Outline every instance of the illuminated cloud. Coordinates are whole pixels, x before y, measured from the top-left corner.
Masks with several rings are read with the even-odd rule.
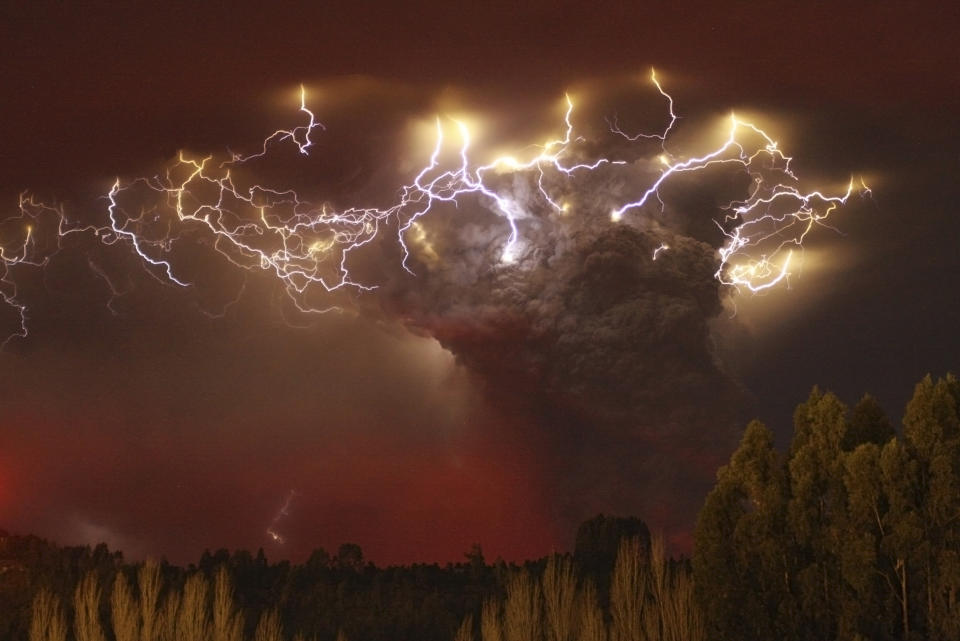
[[[744,396],[717,358],[710,325],[734,291],[757,292],[785,283],[803,243],[841,205],[867,187],[852,180],[836,193],[803,189],[790,160],[769,133],[733,114],[719,143],[687,152],[671,143],[678,119],[674,102],[653,73],[650,78],[667,116],[651,131],[627,131],[619,119],[584,136],[578,133],[575,97],[567,95],[553,133],[531,145],[515,143],[511,152],[479,140],[480,118],[442,115],[434,119],[429,156],[398,189],[381,186],[387,204],[339,206],[277,180],[297,162],[319,155],[325,131],[304,87],[297,95],[303,124],[274,131],[253,152],[199,155],[184,152],[154,177],[115,179],[98,221],[22,198],[16,220],[20,231],[1,237],[5,302],[21,317],[20,335],[27,335],[29,311],[12,279],[17,269],[43,268],[56,253],[93,239],[101,250],[127,249],[143,273],[191,296],[208,316],[224,316],[246,296],[249,279],[277,282],[295,314],[289,319],[337,310],[365,314],[434,338],[478,379],[500,410],[539,430],[547,493],[555,497],[555,519],[568,529],[596,510],[638,512],[675,534],[689,524],[700,495],[732,440]],[[110,264],[93,255],[87,262],[109,291],[109,309],[134,290],[127,274],[131,261]],[[276,517],[266,531],[274,542],[283,542]],[[374,154],[373,161],[389,165],[394,153]]]

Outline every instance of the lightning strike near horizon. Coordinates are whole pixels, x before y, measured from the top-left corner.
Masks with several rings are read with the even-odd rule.
[[[286,538],[279,532],[278,527],[279,523],[290,515],[290,509],[293,499],[300,494],[295,490],[290,490],[286,496],[278,511],[267,528],[265,532],[272,542],[282,545],[286,543]]]
[[[724,167],[750,178],[745,198],[729,202],[715,222],[725,240],[717,250],[716,280],[733,288],[759,292],[787,280],[792,259],[814,227],[825,226],[828,216],[855,193],[870,193],[865,184],[850,181],[844,194],[802,191],[790,161],[773,138],[760,128],[731,114],[725,140],[717,147],[690,157],[668,150],[667,143],[678,121],[673,100],[651,70],[650,81],[667,102],[669,121],[660,132],[628,134],[613,120],[608,121],[610,137],[631,143],[660,142],[646,166],[659,167],[638,177],[634,162],[622,157],[592,156],[585,138],[574,133],[574,99],[566,95],[561,135],[513,153],[475,161],[473,135],[464,121],[436,117],[434,146],[424,166],[398,191],[395,201],[384,206],[335,207],[327,202],[315,204],[288,187],[260,183],[250,176],[249,164],[266,159],[277,145],[292,144],[302,156],[317,148],[312,134],[324,128],[308,105],[307,92],[301,85],[298,102],[307,124],[270,133],[255,154],[193,157],[183,152],[160,174],[128,180],[117,178],[106,195],[105,222],[85,223],[70,220],[64,212],[22,196],[18,214],[2,222],[0,237],[0,297],[19,315],[19,329],[7,338],[27,336],[28,307],[20,297],[14,273],[23,266],[43,267],[68,235],[91,234],[105,245],[123,244],[136,254],[148,275],[178,287],[191,287],[195,282],[180,257],[185,247],[202,245],[213,249],[222,261],[247,272],[264,272],[276,278],[298,311],[315,314],[339,308],[322,294],[348,290],[360,292],[377,289],[377,283],[362,282],[351,274],[351,258],[391,229],[402,252],[400,268],[417,275],[409,260],[415,252],[429,264],[444,261],[444,255],[431,243],[428,214],[440,209],[454,212],[470,198],[502,221],[498,251],[487,268],[521,270],[530,251],[524,233],[528,226],[561,226],[574,217],[592,216],[591,225],[633,224],[637,216],[664,216],[667,207],[660,189],[675,176]],[[629,200],[615,190],[593,191],[575,182],[579,176],[600,174],[613,177],[640,196]],[[617,202],[608,212],[571,212],[571,196],[587,202]],[[35,226],[51,225],[54,240],[38,247]],[[110,286],[111,302],[123,293],[93,261],[90,267]],[[664,242],[652,250],[652,261],[664,256],[670,247]],[[447,149],[451,129],[456,149]],[[242,288],[223,311],[239,299]]]

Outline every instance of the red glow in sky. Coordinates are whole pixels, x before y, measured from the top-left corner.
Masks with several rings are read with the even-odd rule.
[[[697,3],[650,9],[635,3],[525,3],[506,12],[439,3],[382,7],[372,3],[290,9],[255,2],[213,7],[48,5],[38,2],[3,8],[0,120],[0,213],[13,210],[23,188],[87,214],[115,177],[149,174],[183,147],[200,150],[253,145],[291,114],[274,99],[302,83],[325,87],[358,73],[398,88],[391,99],[330,114],[332,119],[405,123],[446,92],[485,96],[490,105],[551,103],[569,83],[592,78],[599,84],[658,67],[670,78],[684,118],[744,108],[768,112],[797,126],[799,161],[831,177],[855,169],[884,176],[875,190],[877,208],[842,221],[843,239],[859,254],[855,268],[795,282],[798,299],[821,284],[825,293],[758,335],[740,324],[716,348],[757,413],[786,434],[790,408],[816,382],[851,398],[873,390],[895,417],[908,387],[926,371],[955,370],[960,306],[943,276],[959,273],[954,191],[960,80],[946,62],[955,59],[956,9],[902,3],[815,5]],[[151,554],[192,562],[204,548],[266,547],[268,556],[302,559],[314,548],[355,541],[377,563],[457,560],[477,541],[490,558],[522,559],[569,547],[574,530],[562,492],[611,497],[596,508],[637,514],[656,528],[679,518],[675,500],[650,498],[646,514],[602,473],[601,459],[627,476],[653,451],[665,456],[663,472],[643,471],[693,506],[703,488],[670,477],[677,467],[707,483],[728,452],[716,433],[688,434],[675,443],[568,419],[584,398],[552,392],[517,401],[531,379],[505,375],[524,338],[487,342],[453,356],[399,322],[337,317],[298,330],[284,326],[275,295],[255,286],[233,316],[214,321],[197,312],[195,302],[155,283],[125,296],[120,317],[109,314],[103,283],[87,276],[87,253],[62,256],[37,283],[31,337],[0,352],[0,529],[44,535],[64,544],[106,541],[133,556]],[[337,168],[322,187],[361,191],[384,170],[363,156],[319,152],[316,163]],[[329,131],[330,150],[355,135],[377,150],[395,142],[374,126],[362,131]],[[275,547],[264,532],[291,489],[297,492],[288,517],[277,523],[288,543]],[[707,396],[661,400],[678,414],[717,399]],[[438,320],[437,335],[461,346],[477,337],[444,334]],[[689,547],[689,536],[680,527],[671,532],[678,549]],[[320,90],[316,106],[323,120],[324,96]]]

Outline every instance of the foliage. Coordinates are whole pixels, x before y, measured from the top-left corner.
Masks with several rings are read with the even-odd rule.
[[[558,555],[522,565],[485,564],[478,546],[470,551],[464,564],[377,568],[372,565],[358,566],[359,548],[344,546],[336,558],[318,550],[305,565],[268,564],[262,552],[253,557],[247,552],[205,554],[198,565],[183,569],[150,561],[135,566],[125,565],[119,555],[99,555],[100,564],[91,567],[74,586],[61,586],[73,595],[73,608],[64,613],[59,594],[47,586],[37,590],[28,622],[30,641],[245,641],[279,641],[287,638],[328,640],[353,638],[386,639],[516,641],[604,641],[626,638],[618,617],[600,606],[594,577],[577,564],[572,555]],[[702,638],[702,625],[693,596],[689,564],[668,560],[660,538],[652,541],[635,536],[621,540],[611,587],[616,612],[628,612],[639,641],[695,641]],[[80,559],[86,568],[89,549],[58,548],[45,543],[52,558]],[[31,576],[35,584],[53,585],[55,576],[36,572]],[[70,637],[66,625],[72,618],[74,631]]]
[[[198,564],[183,568],[153,561],[126,565],[121,554],[99,547],[59,547],[33,536],[11,536],[0,530],[0,638],[21,641],[261,641],[286,639],[400,641],[677,641],[870,639],[875,641],[952,640],[960,638],[960,382],[951,376],[920,380],[905,410],[902,432],[897,433],[874,399],[866,395],[850,410],[834,395],[815,388],[794,413],[793,438],[785,454],[775,448],[773,431],[757,420],[747,425],[740,444],[722,469],[697,518],[693,563],[668,559],[661,538],[651,536],[643,521],[600,515],[579,527],[574,555],[557,555],[523,564],[487,563],[478,544],[467,553],[465,563],[379,568],[365,561],[360,546],[345,543],[334,556],[319,548],[304,564],[268,563],[263,551],[205,552]]]
[[[697,597],[703,606],[710,636],[719,640],[926,639],[960,639],[960,413],[960,383],[950,375],[935,381],[929,375],[918,383],[904,415],[902,434],[898,435],[873,398],[866,396],[850,411],[835,395],[815,389],[794,413],[794,431],[788,454],[782,457],[773,447],[772,432],[757,421],[751,423],[700,512],[695,535],[694,567]]]

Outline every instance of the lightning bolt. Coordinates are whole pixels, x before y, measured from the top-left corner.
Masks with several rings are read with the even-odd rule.
[[[21,268],[43,268],[60,250],[59,223],[64,220],[64,210],[40,202],[26,193],[20,193],[16,214],[0,222],[0,298],[6,306],[14,310],[18,318],[18,327],[0,343],[0,350],[15,337],[25,338],[29,335],[28,322],[28,306],[20,297],[20,290],[15,275]],[[47,246],[39,239],[41,231],[52,227],[58,230],[51,245]]]
[[[270,540],[280,545],[285,544],[286,538],[279,532],[278,527],[280,522],[290,515],[290,510],[293,499],[300,494],[295,490],[290,490],[284,500],[270,524],[266,529],[266,533]]]
[[[164,173],[125,181],[117,177],[106,196],[105,222],[96,225],[69,221],[63,212],[21,195],[19,213],[0,227],[0,296],[20,317],[19,329],[6,339],[27,336],[28,308],[19,295],[15,273],[26,266],[42,268],[61,247],[60,240],[74,234],[91,234],[104,244],[128,246],[150,276],[181,288],[195,286],[177,258],[179,248],[199,241],[215,250],[224,262],[247,272],[264,272],[276,278],[295,307],[302,313],[320,313],[340,309],[330,301],[318,304],[315,292],[372,291],[378,285],[361,282],[350,274],[351,257],[392,227],[402,252],[400,267],[413,274],[410,258],[415,251],[432,262],[442,259],[433,245],[425,217],[438,208],[452,209],[472,198],[504,221],[504,238],[495,269],[521,269],[525,251],[523,221],[554,216],[554,225],[570,214],[570,202],[564,198],[578,174],[627,171],[631,163],[622,158],[582,158],[585,139],[574,132],[574,100],[568,95],[559,135],[516,153],[476,161],[472,133],[463,121],[438,117],[435,122],[435,142],[426,163],[397,193],[396,201],[383,207],[355,206],[342,209],[310,202],[291,189],[239,179],[236,170],[253,160],[267,158],[275,147],[288,144],[307,156],[315,146],[314,134],[325,129],[309,107],[306,89],[300,86],[299,107],[306,124],[270,133],[257,152],[245,156],[230,151],[225,158],[192,157],[182,151]],[[773,287],[789,278],[792,258],[815,227],[827,227],[828,216],[855,194],[869,194],[869,188],[851,179],[845,192],[802,191],[788,157],[773,138],[757,126],[731,113],[725,139],[718,147],[687,157],[669,152],[667,143],[678,119],[673,101],[652,70],[649,79],[667,103],[668,121],[660,132],[629,134],[609,119],[609,134],[632,143],[659,141],[659,172],[637,191],[639,199],[619,202],[601,224],[627,224],[651,206],[665,213],[661,189],[675,176],[722,165],[747,174],[751,183],[745,198],[728,203],[716,223],[725,240],[717,252],[717,280],[733,288],[757,292]],[[37,225],[52,226],[54,242],[41,251],[35,239]],[[510,179],[526,179],[534,188],[529,197],[520,197],[509,188]],[[98,267],[92,269],[108,282],[113,298],[122,294]],[[447,153],[451,129],[457,145],[455,153]],[[654,261],[669,248],[663,243],[652,252]],[[616,194],[594,194],[608,203]],[[240,298],[242,287],[223,311]]]

